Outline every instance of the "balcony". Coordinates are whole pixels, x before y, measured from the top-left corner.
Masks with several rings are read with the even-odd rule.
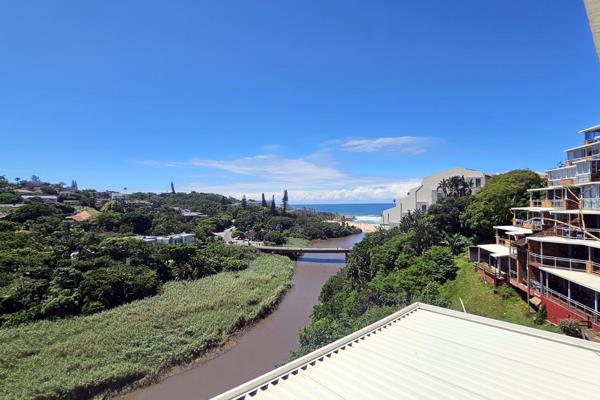
[[[588,262],[593,265],[594,263],[590,261],[570,258],[566,258],[542,255],[530,252],[529,255],[529,262],[543,267],[565,269],[573,271],[587,271]],[[600,265],[597,266],[600,268]]]
[[[600,237],[600,229],[588,229],[584,230],[589,234],[585,234],[583,230],[574,228],[566,227],[556,227],[555,232],[556,236],[558,236],[572,239],[587,240],[598,240]]]

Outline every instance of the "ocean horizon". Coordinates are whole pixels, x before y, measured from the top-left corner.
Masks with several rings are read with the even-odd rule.
[[[299,209],[312,209],[316,211],[337,213],[337,214],[355,218],[357,222],[369,224],[377,224],[381,223],[381,217],[383,210],[394,207],[394,203],[341,203],[337,204],[329,203],[324,203],[322,204],[292,204],[291,207]]]

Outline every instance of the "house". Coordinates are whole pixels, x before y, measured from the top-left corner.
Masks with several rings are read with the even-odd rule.
[[[193,243],[195,239],[195,234],[191,233],[187,233],[183,232],[183,233],[169,235],[163,236],[136,236],[133,238],[146,242],[150,243],[171,244],[182,244]]]
[[[583,144],[566,150],[566,160],[563,166],[547,170],[548,182],[546,187],[531,189],[529,205],[525,207],[514,207],[512,225],[496,227],[496,243],[479,245],[470,249],[470,257],[481,275],[490,283],[511,285],[521,292],[534,308],[545,306],[548,320],[554,324],[567,317],[577,319],[592,329],[600,331],[600,307],[598,303],[600,298],[600,125],[580,131],[583,136]]]
[[[425,212],[430,206],[438,201],[443,195],[442,191],[438,189],[441,181],[454,176],[464,176],[466,180],[471,180],[473,193],[484,186],[491,176],[482,172],[470,169],[458,167],[454,167],[424,178],[419,186],[410,189],[406,197],[401,198],[394,202],[397,204],[392,208],[383,211],[382,220],[383,227],[392,227],[397,225],[403,217],[410,212],[419,211]]]
[[[209,216],[208,215],[198,212],[194,212],[188,209],[176,207],[173,208],[178,211],[179,211],[183,218],[187,220],[192,220],[196,218],[206,218]]]
[[[52,205],[56,204],[58,201],[58,197],[53,195],[25,195],[20,197],[25,201],[38,198],[42,200],[45,204]]]
[[[69,205],[80,205],[80,201],[78,200],[67,199],[62,201],[64,202],[62,203]]]
[[[485,399],[492,400],[521,399],[530,395],[542,399],[572,399],[593,398],[599,387],[597,373],[600,366],[600,344],[549,332],[419,303],[415,303],[373,324],[213,398],[213,400],[309,399],[334,400],[393,399]]]
[[[110,195],[110,199],[113,200],[120,201],[124,201],[128,199],[130,195],[126,193],[111,192]]]

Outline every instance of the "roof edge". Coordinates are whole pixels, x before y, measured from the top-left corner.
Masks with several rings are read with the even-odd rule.
[[[421,303],[416,302],[394,313],[389,316],[353,333],[297,359],[243,384],[239,386],[212,398],[212,400],[217,400],[234,399],[257,390],[262,387],[276,381],[282,377],[291,373],[296,370],[303,368],[319,359],[325,357],[331,353],[352,343],[380,328],[422,307]]]
[[[318,361],[322,361],[338,350],[357,342],[377,330],[381,329],[390,324],[419,309],[460,319],[492,327],[539,338],[600,353],[600,344],[588,342],[582,339],[573,338],[567,336],[497,320],[422,303],[416,302],[364,328],[299,358],[243,384],[212,398],[212,400],[225,400],[238,399],[257,391],[266,389],[270,385],[300,369],[306,369],[309,365],[313,365]]]

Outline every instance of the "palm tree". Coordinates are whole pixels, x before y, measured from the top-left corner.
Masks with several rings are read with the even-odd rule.
[[[472,241],[468,238],[458,233],[453,234],[448,236],[444,239],[442,243],[450,248],[453,254],[457,255],[461,253],[465,247],[472,245]]]

